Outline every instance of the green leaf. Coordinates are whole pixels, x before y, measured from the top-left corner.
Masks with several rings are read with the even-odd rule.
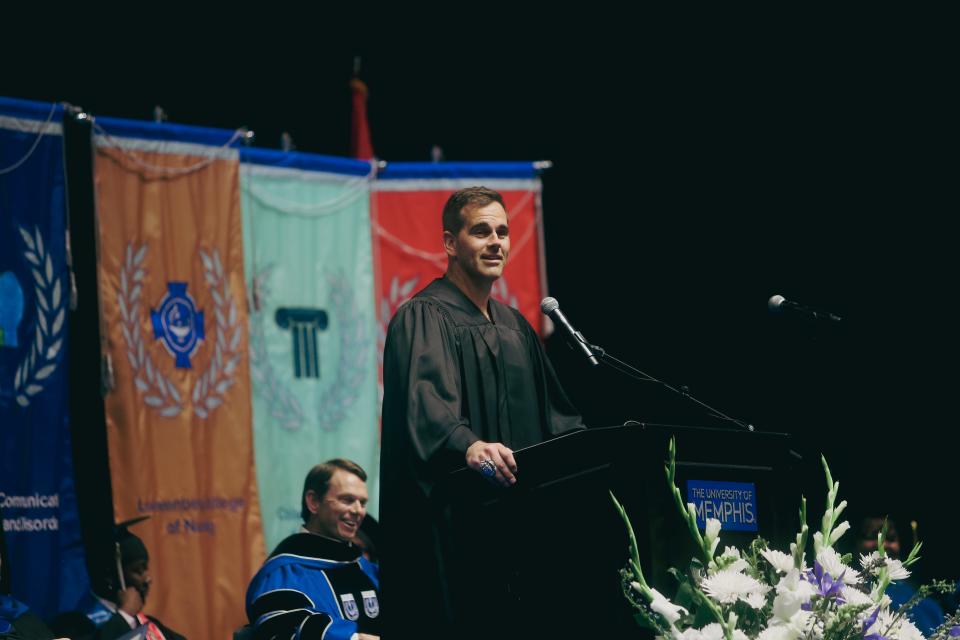
[[[642,628],[651,630],[655,632],[659,630],[648,620],[648,618],[645,613],[635,613],[633,617],[637,625]]]
[[[694,627],[699,629],[706,625],[717,621],[711,611],[706,607],[699,607],[696,612],[693,624]]]
[[[675,595],[673,601],[676,605],[681,606],[689,610],[693,609],[694,601],[693,589],[688,582],[682,582]]]

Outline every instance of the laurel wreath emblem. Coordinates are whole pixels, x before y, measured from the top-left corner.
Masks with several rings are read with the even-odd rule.
[[[120,271],[120,284],[118,296],[122,332],[127,346],[126,353],[134,374],[134,384],[143,395],[144,403],[153,408],[162,417],[177,417],[184,409],[183,399],[176,385],[155,365],[144,344],[140,321],[140,306],[143,283],[146,273],[142,265],[148,250],[147,243],[137,248],[131,241],[126,248],[124,263]],[[194,385],[192,395],[194,415],[204,418],[223,403],[226,392],[233,383],[240,357],[239,346],[241,334],[236,304],[230,293],[218,252],[215,248],[209,255],[202,250],[199,252],[204,269],[204,277],[215,304],[216,329],[214,354],[207,369],[200,375]]]
[[[229,285],[225,277],[218,249],[213,249],[209,256],[201,249],[199,253],[204,267],[204,276],[215,303],[215,315],[217,326],[214,354],[206,371],[196,382],[192,394],[194,413],[202,418],[208,417],[209,413],[222,405],[227,391],[232,384],[242,355],[239,349],[242,332],[235,301],[230,294]]]
[[[367,325],[356,305],[352,290],[344,278],[328,275],[327,280],[331,290],[331,302],[341,330],[341,341],[336,381],[322,396],[318,408],[318,423],[323,430],[332,430],[341,421],[358,398],[358,391],[363,382],[370,346],[367,333]]]
[[[330,305],[340,331],[340,348],[334,382],[323,394],[318,402],[316,422],[322,430],[334,430],[357,401],[365,373],[365,362],[369,354],[369,346],[367,324],[356,304],[352,290],[345,278],[340,275],[327,275],[327,282],[330,288]],[[272,267],[268,266],[254,275],[252,296],[256,303],[250,318],[251,331],[250,352],[251,371],[258,384],[254,391],[266,400],[271,415],[283,429],[296,430],[302,427],[306,418],[305,413],[293,392],[282,383],[267,355],[264,326],[266,314],[264,310],[270,293],[268,281]]]
[[[294,430],[301,428],[305,416],[302,408],[296,396],[280,382],[267,355],[262,305],[270,296],[269,281],[273,266],[268,266],[254,275],[252,297],[254,301],[254,308],[250,315],[250,357],[251,373],[258,384],[257,390],[265,399],[270,409],[270,414],[283,429]]]
[[[63,289],[60,278],[55,277],[52,259],[44,243],[39,228],[35,226],[33,235],[21,225],[19,231],[25,247],[23,255],[32,266],[31,271],[35,281],[37,324],[30,350],[18,366],[14,378],[14,389],[17,403],[24,408],[30,405],[32,399],[43,391],[45,382],[57,369],[59,355],[63,345],[63,333],[65,326],[67,297],[63,295]]]

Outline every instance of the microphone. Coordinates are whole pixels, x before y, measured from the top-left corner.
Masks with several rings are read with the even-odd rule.
[[[557,326],[561,327],[569,341],[573,342],[576,346],[593,366],[599,365],[599,361],[581,333],[575,330],[560,310],[558,301],[552,297],[545,297],[541,303],[541,311],[551,319]]]
[[[786,299],[781,295],[774,295],[767,301],[768,309],[773,313],[780,313],[787,312],[801,314],[815,320],[824,320],[832,322],[841,322],[842,318],[835,314],[825,311],[814,309]]]

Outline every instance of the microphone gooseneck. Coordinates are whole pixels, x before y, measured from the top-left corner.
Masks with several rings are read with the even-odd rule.
[[[547,297],[542,300],[541,305],[541,311],[551,319],[563,332],[566,336],[569,342],[576,350],[580,351],[593,366],[599,365],[599,361],[592,348],[580,332],[575,330],[564,315],[560,310],[558,301],[552,297]]]

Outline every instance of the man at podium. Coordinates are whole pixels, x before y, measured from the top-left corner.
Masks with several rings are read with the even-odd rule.
[[[440,481],[452,470],[466,466],[507,491],[522,474],[511,452],[583,427],[581,418],[564,393],[534,330],[519,312],[491,298],[491,286],[502,274],[510,253],[509,219],[500,193],[481,187],[473,187],[454,192],[442,209],[442,241],[448,260],[446,275],[433,281],[399,309],[389,325],[384,354],[384,389],[381,467],[381,522],[385,536],[382,563],[383,600],[392,629],[384,637],[438,637],[464,630],[457,585],[467,581],[483,581],[489,568],[482,557],[470,558],[469,550],[451,548],[448,498]],[[511,522],[488,522],[483,526],[509,531]]]

